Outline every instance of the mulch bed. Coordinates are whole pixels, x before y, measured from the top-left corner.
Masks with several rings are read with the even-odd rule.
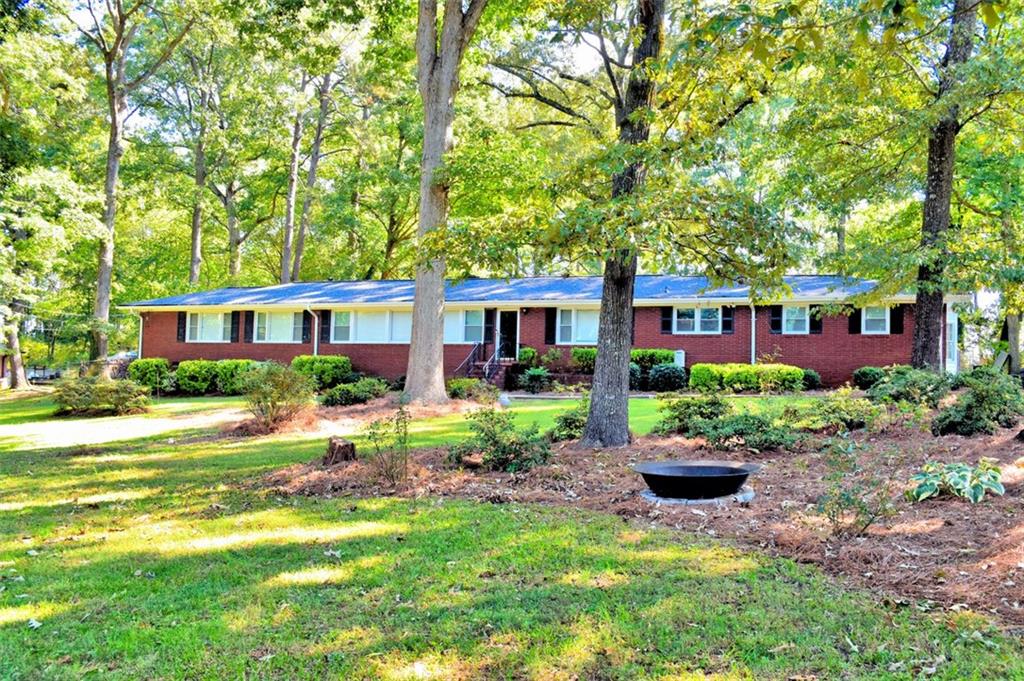
[[[379,486],[370,465],[362,460],[327,468],[315,463],[294,466],[271,473],[262,483],[277,493],[332,497],[385,495],[454,497],[497,503],[521,502],[580,506],[658,525],[702,533],[820,566],[826,571],[902,603],[987,613],[1020,632],[1024,623],[1024,442],[1014,439],[1015,429],[992,436],[938,438],[905,426],[883,435],[858,434],[858,440],[869,446],[860,460],[895,482],[894,494],[902,492],[909,477],[927,461],[976,462],[982,455],[999,459],[1007,494],[972,505],[962,499],[938,498],[913,505],[899,497],[896,515],[871,526],[862,537],[835,538],[817,511],[817,500],[825,489],[823,455],[812,443],[800,451],[734,455],[764,466],[751,480],[757,496],[748,506],[655,506],[638,496],[645,484],[628,466],[639,461],[679,458],[729,458],[706,449],[698,439],[643,437],[625,449],[592,451],[570,444],[558,446],[549,464],[518,474],[473,471],[446,466],[444,449],[424,449],[413,452],[409,482],[399,491]]]

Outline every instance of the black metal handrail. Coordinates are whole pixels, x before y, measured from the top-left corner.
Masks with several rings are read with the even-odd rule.
[[[457,376],[465,369],[465,376],[469,376],[473,366],[480,361],[483,347],[481,343],[475,343],[469,354],[466,358],[454,371],[454,375]]]
[[[499,361],[499,351],[496,349],[494,353],[487,361],[484,365],[482,369],[483,376],[486,381],[490,381],[490,380],[498,370],[500,362]]]

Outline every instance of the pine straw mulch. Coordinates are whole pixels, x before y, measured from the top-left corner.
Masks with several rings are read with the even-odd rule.
[[[972,505],[961,499],[940,498],[916,504],[896,499],[897,514],[874,525],[862,537],[834,538],[816,509],[816,501],[825,488],[823,455],[813,443],[798,451],[734,456],[763,464],[762,470],[750,479],[757,495],[750,505],[655,506],[638,496],[646,485],[628,468],[637,461],[679,458],[730,458],[707,450],[698,439],[643,437],[622,450],[591,451],[570,444],[558,446],[550,462],[526,473],[514,474],[464,470],[446,465],[442,447],[413,451],[408,484],[397,490],[380,487],[369,464],[359,461],[328,468],[315,463],[292,466],[269,474],[262,482],[276,493],[331,497],[388,495],[453,497],[497,503],[512,502],[575,505],[669,527],[703,533],[819,566],[858,585],[886,595],[895,602],[930,608],[933,604],[955,610],[966,608],[994,616],[1018,632],[1024,632],[1024,442],[1014,439],[1015,429],[992,436],[937,438],[913,429],[901,429],[878,436],[858,435],[869,446],[861,462],[893,480],[895,493],[902,493],[908,478],[929,460],[974,462],[982,456],[997,458],[1002,466],[1006,494]]]

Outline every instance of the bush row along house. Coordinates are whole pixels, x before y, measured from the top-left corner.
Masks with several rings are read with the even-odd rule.
[[[876,282],[825,275],[793,275],[785,278],[791,293],[773,305],[753,303],[747,286],[711,287],[703,276],[643,275],[636,278],[633,347],[677,349],[677,362],[754,363],[768,359],[817,370],[828,386],[848,381],[856,367],[910,362],[915,317],[912,293],[897,295],[866,307],[840,310],[842,303],[873,290]],[[394,380],[406,372],[411,330],[414,282],[405,280],[304,282],[252,288],[227,288],[135,302],[123,307],[140,315],[139,356],[162,357],[168,360],[246,358],[287,362],[299,354],[342,354],[350,357],[356,370]],[[514,361],[520,348],[529,346],[541,354],[558,347],[568,359],[572,347],[596,345],[602,282],[601,277],[536,277],[507,280],[471,279],[447,285],[444,321],[444,364],[447,375],[467,373],[483,364]],[[940,362],[950,372],[958,370],[959,321],[952,305],[968,298],[948,296]]]

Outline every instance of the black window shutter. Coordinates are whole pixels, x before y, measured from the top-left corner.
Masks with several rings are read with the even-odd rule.
[[[239,342],[240,312],[234,310],[231,314],[230,331],[230,342],[235,343]]]
[[[722,334],[734,334],[735,330],[735,306],[725,306],[721,308],[721,330]]]
[[[245,311],[244,332],[243,338],[245,343],[252,343],[253,341],[254,331],[255,313],[252,311]]]
[[[302,334],[301,343],[307,343],[311,342],[312,334],[312,315],[309,311],[305,311],[301,314],[303,315],[302,324]]]
[[[820,335],[823,333],[823,319],[819,305],[811,305],[808,310],[809,318],[809,334]]]
[[[670,306],[664,306],[660,308],[661,314],[661,334],[673,334],[673,324],[674,308]]]
[[[783,307],[780,305],[773,305],[769,307],[770,313],[770,334],[781,334],[783,326]]]
[[[555,345],[557,338],[557,308],[545,308],[545,345]]]
[[[494,341],[495,320],[496,310],[492,308],[490,309],[485,309],[484,314],[484,343],[490,343]]]
[[[331,311],[327,310],[321,310],[319,313],[319,339],[321,343],[329,343],[331,335]]]
[[[905,305],[897,305],[890,309],[890,334],[904,334],[904,323]]]
[[[186,342],[187,324],[187,312],[179,311],[177,318],[177,342]]]
[[[862,318],[862,311],[860,308],[856,308],[849,316],[849,328],[848,330],[849,334],[854,335],[861,334]]]

